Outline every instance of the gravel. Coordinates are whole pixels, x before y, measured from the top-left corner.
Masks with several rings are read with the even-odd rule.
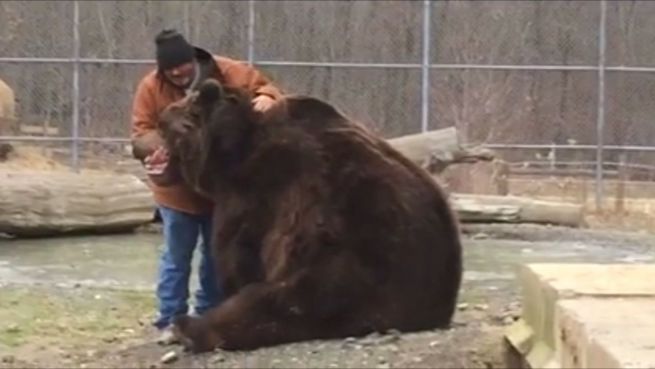
[[[338,340],[312,341],[282,345],[244,352],[220,351],[201,354],[186,353],[178,346],[162,347],[153,342],[115,352],[87,365],[91,367],[124,366],[143,368],[159,367],[172,368],[200,368],[213,367],[232,368],[247,367],[270,368],[400,368],[450,368],[455,367],[478,368],[503,367],[501,347],[503,328],[519,314],[520,305],[515,301],[508,303],[496,299],[489,302],[486,310],[472,308],[458,311],[452,328],[448,330],[435,330],[412,333],[392,331],[382,334],[376,333],[363,337],[350,337]],[[176,358],[162,364],[164,356]]]

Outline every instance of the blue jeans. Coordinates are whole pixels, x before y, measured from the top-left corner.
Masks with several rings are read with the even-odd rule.
[[[188,313],[189,284],[194,250],[198,244],[199,236],[202,235],[201,252],[201,258],[199,270],[199,288],[195,295],[196,299],[195,314],[201,314],[223,301],[223,294],[220,287],[218,275],[211,256],[211,215],[194,215],[174,210],[160,205],[159,210],[163,225],[163,231],[165,243],[159,266],[159,279],[156,292],[159,303],[159,316],[154,325],[160,329],[167,327],[175,316]]]

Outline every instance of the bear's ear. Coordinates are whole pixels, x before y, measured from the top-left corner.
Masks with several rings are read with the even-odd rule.
[[[217,80],[213,79],[206,79],[198,89],[198,95],[196,101],[196,103],[200,105],[204,108],[210,108],[223,96],[224,92],[223,88]]]

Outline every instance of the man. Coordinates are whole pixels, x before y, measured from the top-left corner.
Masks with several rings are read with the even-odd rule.
[[[219,282],[220,274],[216,271],[210,255],[211,225],[211,203],[193,192],[184,184],[161,187],[149,181],[162,220],[165,245],[160,261],[157,294],[159,302],[159,317],[153,324],[163,332],[159,343],[174,343],[170,324],[175,315],[188,313],[189,284],[192,256],[200,235],[202,236],[202,257],[199,273],[199,289],[196,294],[195,314],[200,314],[223,301]],[[214,78],[225,85],[242,87],[254,91],[253,107],[261,112],[270,108],[281,95],[281,91],[258,71],[245,64],[226,57],[213,55],[203,49],[190,45],[183,36],[174,30],[164,30],[155,37],[157,66],[138,83],[132,108],[131,136],[133,141],[157,128],[158,116],[167,105],[183,97],[206,78]],[[166,166],[168,157],[166,150],[161,147],[145,157],[134,156],[142,161],[149,175],[160,174]]]

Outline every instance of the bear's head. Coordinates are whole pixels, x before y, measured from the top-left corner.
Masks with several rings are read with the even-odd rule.
[[[247,90],[222,86],[219,82],[209,78],[190,95],[168,106],[162,113],[160,119],[160,132],[172,157],[177,159],[184,179],[199,192],[208,195],[213,192],[216,180],[215,176],[228,176],[243,158],[247,150],[249,140],[260,116],[252,107],[252,96]]]

